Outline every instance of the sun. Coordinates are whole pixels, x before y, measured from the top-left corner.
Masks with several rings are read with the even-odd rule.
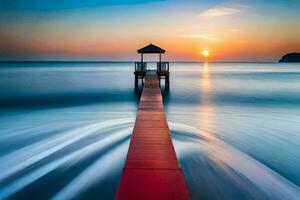
[[[209,50],[204,50],[203,49],[202,54],[204,57],[209,57],[210,53]]]

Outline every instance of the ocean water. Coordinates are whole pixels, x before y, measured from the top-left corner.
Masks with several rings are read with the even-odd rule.
[[[133,63],[93,62],[89,63],[77,62],[42,62],[38,63],[0,63],[0,199],[114,199],[125,160],[139,100],[139,92],[134,90]],[[171,63],[170,91],[162,87],[165,109],[177,155],[187,183],[192,199],[300,199],[300,64],[253,63]]]

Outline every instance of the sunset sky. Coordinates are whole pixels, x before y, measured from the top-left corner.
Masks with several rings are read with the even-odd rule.
[[[203,61],[203,50],[210,50],[210,60],[215,61],[276,61],[284,54],[290,52],[300,52],[300,0],[243,0],[237,1],[209,0],[86,0],[0,0],[0,60],[135,60],[139,58],[136,52],[137,49],[151,43],[158,45],[167,50],[166,59],[177,61]]]

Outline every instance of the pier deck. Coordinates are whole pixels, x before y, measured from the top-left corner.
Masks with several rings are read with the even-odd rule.
[[[140,101],[139,107],[133,132],[126,160],[117,194],[116,199],[121,200],[130,200],[141,199],[145,200],[149,199],[153,200],[180,199],[190,199],[187,187],[175,153],[166,118],[164,113],[163,106],[162,97],[156,72],[147,72],[145,79],[144,87]]]

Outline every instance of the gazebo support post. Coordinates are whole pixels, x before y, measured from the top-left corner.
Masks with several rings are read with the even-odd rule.
[[[159,55],[159,63],[161,63],[161,52]]]
[[[139,76],[135,75],[135,88],[138,88],[138,77]]]
[[[168,90],[169,88],[169,76],[168,74],[165,78],[165,86]]]
[[[159,58],[158,71],[161,71],[161,53],[159,53]],[[159,85],[161,85],[161,76],[158,76],[159,81]]]
[[[144,67],[143,64],[143,53],[141,53],[141,67],[142,71]],[[144,80],[143,82],[144,78],[143,76],[142,79],[142,84],[144,84]]]
[[[143,63],[143,53],[141,53],[141,63]]]

